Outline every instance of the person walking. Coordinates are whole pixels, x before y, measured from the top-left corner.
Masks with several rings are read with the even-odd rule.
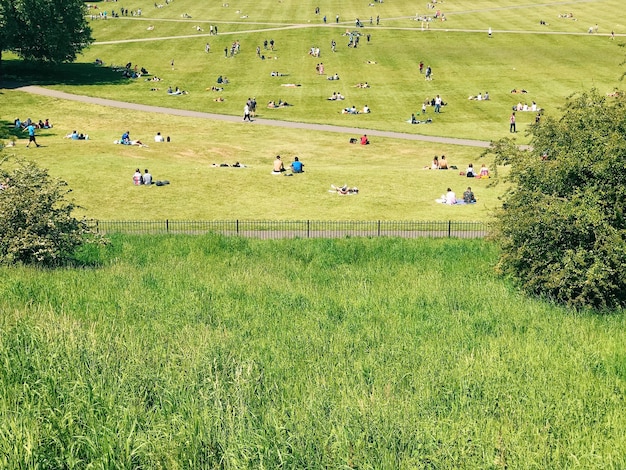
[[[430,66],[427,66],[425,73],[425,80],[430,81],[432,80],[432,70]]]
[[[248,104],[246,102],[246,105],[244,107],[244,112],[243,121],[249,120],[247,121],[251,122],[250,108]]]
[[[510,132],[512,133],[516,133],[516,119],[515,112],[512,112],[511,116],[510,117]]]
[[[26,147],[29,148],[31,142],[35,143],[36,147],[40,147],[40,145],[36,142],[35,131],[36,127],[32,122],[23,130],[27,130],[29,134],[29,141]]]

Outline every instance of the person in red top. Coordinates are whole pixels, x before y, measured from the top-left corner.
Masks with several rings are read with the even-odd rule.
[[[366,145],[370,143],[367,137],[367,135],[363,135],[361,138],[361,145]]]

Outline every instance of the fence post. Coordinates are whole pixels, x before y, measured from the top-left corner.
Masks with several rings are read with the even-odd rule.
[[[451,222],[449,219],[448,224],[448,238],[452,237],[451,236]]]
[[[310,238],[310,220],[307,220],[307,238]]]
[[[379,219],[377,222],[377,229],[378,237],[382,236],[381,235],[381,222]]]
[[[239,235],[239,219],[236,219],[236,234]]]
[[[169,219],[166,219],[166,233],[169,233]]]

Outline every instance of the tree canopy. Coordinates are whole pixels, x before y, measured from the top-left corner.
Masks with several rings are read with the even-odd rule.
[[[82,0],[0,0],[0,62],[2,58],[2,51],[13,51],[22,59],[55,63],[74,61],[79,53],[92,42],[91,29],[87,23],[85,5]]]
[[[511,276],[528,291],[574,307],[613,308],[626,306],[626,225],[624,214],[626,199],[626,100],[620,91],[606,96],[592,90],[571,96],[567,101],[561,118],[547,118],[530,128],[531,150],[519,150],[509,138],[495,143],[489,152],[496,156],[496,163],[512,165],[507,180],[511,187],[504,197],[502,208],[497,215],[496,236],[502,250],[498,269]]]

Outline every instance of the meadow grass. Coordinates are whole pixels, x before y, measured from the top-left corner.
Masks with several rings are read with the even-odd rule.
[[[258,115],[263,118],[338,125],[372,129],[489,140],[508,136],[508,118],[513,104],[535,100],[547,115],[556,115],[568,94],[593,87],[609,92],[621,84],[625,16],[618,0],[560,5],[533,0],[522,5],[508,0],[440,4],[449,21],[431,23],[430,31],[422,31],[414,15],[435,13],[407,2],[375,3],[371,8],[359,1],[306,3],[292,1],[203,4],[179,0],[159,9],[146,0],[138,0],[131,8],[144,10],[142,16],[91,21],[96,41],[74,64],[34,69],[4,54],[7,76],[79,94],[185,109],[239,115],[247,98],[255,96],[259,104]],[[421,172],[434,156],[444,154],[461,170],[480,159],[480,148],[376,138],[367,149],[346,145],[349,135],[189,119],[83,105],[3,90],[0,118],[8,124],[16,117],[50,118],[56,127],[40,134],[46,148],[34,153],[18,146],[10,152],[38,160],[71,184],[73,195],[89,217],[111,219],[228,219],[233,218],[310,219],[487,220],[504,189],[472,181],[480,205],[456,210],[433,203],[450,186],[460,195],[468,183],[451,172],[444,175]],[[288,161],[296,154],[306,163],[304,178],[270,178],[268,169],[277,153]],[[92,64],[97,56],[108,65],[132,62],[163,78],[161,82],[122,79],[119,72]],[[111,145],[127,129],[135,137],[150,142],[157,130],[173,138],[171,145],[130,150]],[[405,123],[411,113],[420,111],[422,100],[440,94],[448,104],[436,117],[428,108],[433,124],[415,126]],[[158,179],[170,179],[172,186],[156,191],[129,187],[130,176],[136,167],[149,168]],[[366,24],[360,31],[373,37],[369,44],[363,36],[357,49],[346,47],[345,29],[354,30],[355,16]],[[358,186],[363,192],[355,199],[338,199],[327,192],[331,183]],[[528,143],[526,131],[534,120],[534,113],[518,113],[517,143]],[[372,114],[349,116],[340,113],[342,106],[369,104]],[[68,142],[60,137],[74,129],[90,134],[91,142]],[[263,51],[268,60],[256,58],[255,48],[269,38],[276,40],[276,51]],[[210,165],[239,161],[250,166],[245,171],[217,170]],[[336,83],[314,73],[314,66],[323,60],[328,74],[339,73],[341,80]],[[427,83],[417,70],[420,59],[433,67],[435,80]],[[219,74],[231,79],[222,93],[208,91]],[[243,47],[238,56],[225,58],[222,50],[238,39]],[[611,12],[596,34],[586,34],[587,27],[598,22],[599,12]],[[291,108],[269,110],[264,104],[280,98],[294,104]],[[164,93],[169,85],[189,90],[189,95],[172,97]],[[489,90],[491,101],[469,101],[467,97]],[[310,46],[320,46],[323,57],[314,58],[307,55]],[[336,90],[347,98],[339,103],[325,100]],[[557,17],[565,8],[575,14],[577,21]],[[100,10],[120,7],[114,3],[94,2]],[[218,36],[207,36],[210,23],[220,26]],[[372,88],[358,89],[352,85],[368,80]],[[527,95],[510,94],[512,88],[527,88]],[[287,81],[303,85],[294,89],[280,86]],[[619,35],[613,42],[606,35],[612,28]],[[270,71],[289,73],[287,77],[270,77]],[[330,40],[337,40],[337,53],[330,52]],[[486,38],[489,25],[495,30],[493,39]],[[204,53],[205,42],[211,42],[211,54]],[[381,24],[368,24],[378,14]],[[314,6],[321,6],[321,15],[314,15]],[[226,99],[221,104],[213,100],[219,95]],[[547,26],[539,25],[539,18],[549,21]]]
[[[521,296],[491,270],[497,251],[486,241],[371,239],[259,241],[215,236],[116,236],[108,248],[84,254],[85,268],[48,271],[25,268],[0,268],[1,307],[0,350],[4,359],[0,374],[0,465],[4,468],[233,468],[617,468],[624,467],[626,358],[623,315],[578,314]]]

